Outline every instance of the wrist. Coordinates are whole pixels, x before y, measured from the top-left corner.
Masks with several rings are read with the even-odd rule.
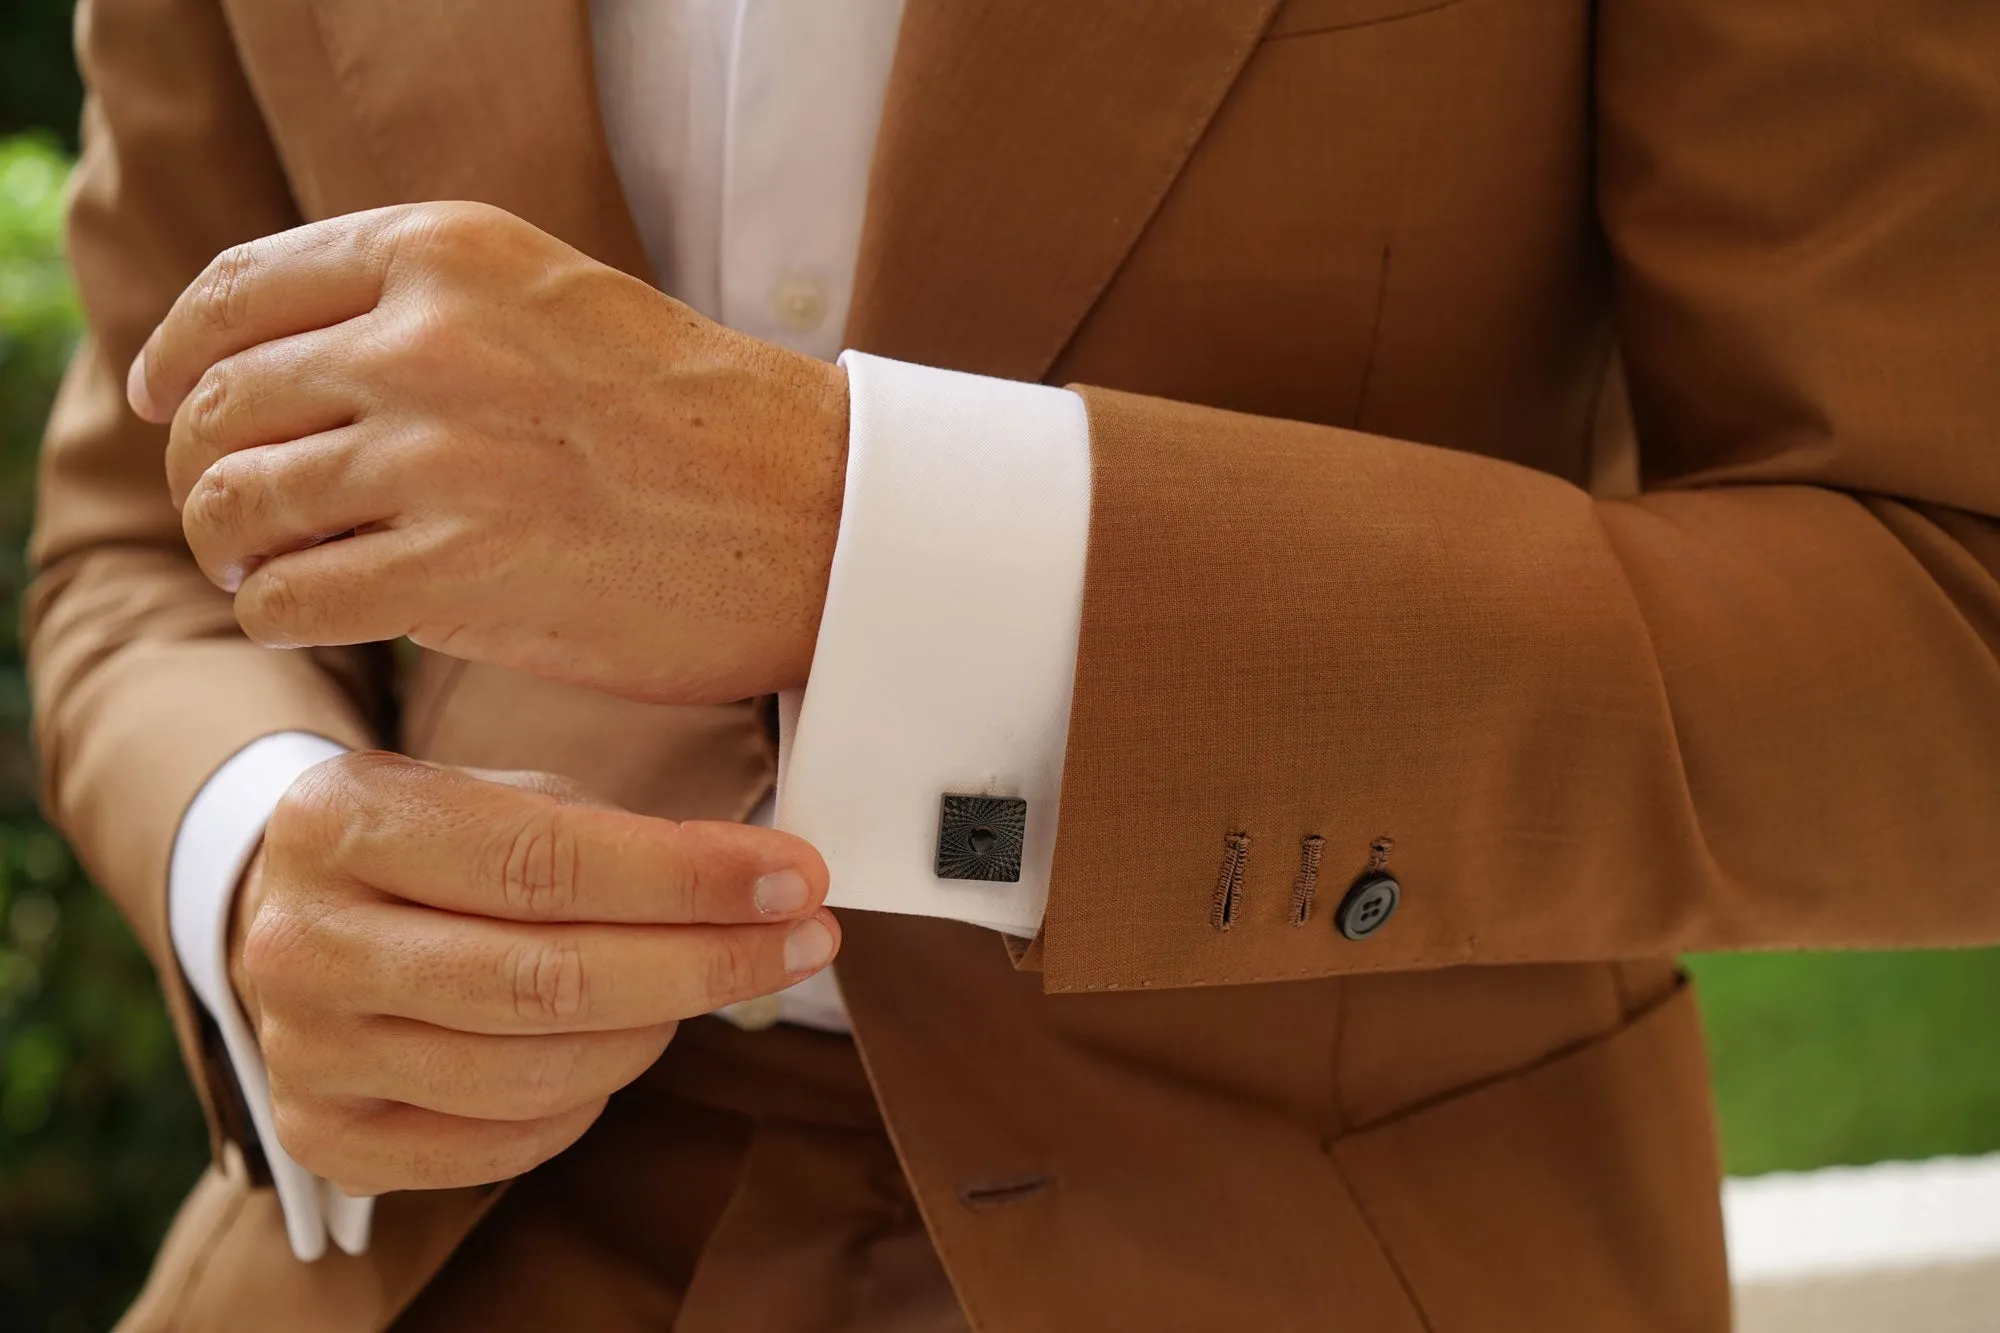
[[[806,444],[801,457],[806,540],[800,588],[801,611],[788,621],[799,628],[790,640],[780,676],[781,688],[801,687],[809,675],[839,535],[849,443],[850,408],[848,378],[843,366],[812,360],[816,383],[805,433]]]

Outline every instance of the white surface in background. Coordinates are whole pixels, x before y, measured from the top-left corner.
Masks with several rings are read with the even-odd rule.
[[[1724,1189],[1724,1208],[1732,1270],[1738,1285],[1817,1272],[1986,1258],[2000,1261],[2000,1154],[1978,1158],[1950,1158],[1728,1180]]]
[[[1723,1202],[1740,1333],[1992,1333],[2000,1328],[2000,1154],[1734,1179],[1725,1182]]]

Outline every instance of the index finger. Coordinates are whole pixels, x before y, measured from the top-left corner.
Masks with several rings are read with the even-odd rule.
[[[333,325],[371,310],[381,300],[390,246],[389,223],[408,209],[400,206],[328,219],[234,246],[218,255],[180,295],[130,367],[127,386],[129,404],[144,420],[167,423],[210,365],[264,342]]]
[[[345,784],[336,801],[341,823],[338,870],[398,898],[449,911],[518,921],[656,924],[731,924],[788,920],[808,915],[824,901],[829,877],[823,860],[805,840],[775,830],[718,821],[678,823],[610,807],[577,804],[543,792],[479,780],[465,773],[396,757],[349,756],[372,769],[362,781]]]

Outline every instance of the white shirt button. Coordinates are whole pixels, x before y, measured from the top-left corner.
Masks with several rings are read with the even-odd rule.
[[[825,289],[819,281],[803,277],[790,277],[779,282],[773,292],[773,313],[784,327],[798,333],[805,333],[816,329],[826,318],[829,303]]]

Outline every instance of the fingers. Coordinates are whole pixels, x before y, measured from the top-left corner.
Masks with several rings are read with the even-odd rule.
[[[329,805],[324,816],[343,830],[339,850],[341,872],[385,892],[447,911],[526,922],[706,924],[754,923],[805,917],[823,901],[829,884],[826,866],[812,845],[788,833],[725,822],[676,823],[476,779],[462,772],[384,756],[357,756],[343,762],[366,777],[311,795]]]
[[[340,373],[353,337],[345,327],[315,330],[263,343],[230,356],[207,368],[173,414],[166,457],[169,492],[177,508],[185,505],[198,480],[218,460],[240,450],[297,439],[343,426],[361,416],[370,403],[367,393]]]
[[[401,505],[378,453],[368,447],[380,428],[355,424],[279,444],[267,444],[225,456],[208,467],[193,485],[183,507],[183,528],[190,550],[206,576],[225,591],[238,592],[247,575],[274,557],[305,549],[362,526],[388,522]],[[370,555],[392,548],[385,541],[370,548]]]
[[[239,245],[218,255],[177,300],[131,367],[127,388],[131,408],[146,421],[168,422],[205,372],[218,361],[267,341],[333,325],[374,308],[381,295],[394,241],[394,223],[403,210],[387,209],[333,218]]]
[[[355,1194],[475,1184],[519,1174],[565,1148],[587,1129],[609,1097],[657,1060],[679,1020],[782,989],[827,965],[839,948],[839,924],[818,904],[826,869],[803,842],[765,830],[650,820],[624,813],[561,781],[519,774],[472,775],[386,754],[353,754],[320,764],[296,782],[265,829],[259,902],[237,949],[257,1009],[281,1143],[306,1167]],[[808,902],[787,914],[756,920],[757,882],[775,867],[805,864],[814,876]],[[677,920],[717,904],[744,923],[638,924],[659,913],[662,896]],[[676,894],[658,895],[660,863],[682,855],[697,863]],[[604,923],[566,919],[581,904],[603,904],[636,920]],[[530,864],[571,866],[568,876],[521,870]],[[490,915],[512,904],[527,920]]]
[[[289,919],[265,906],[245,939],[245,964],[267,1013],[315,1009],[333,995],[355,1015],[391,1015],[461,1032],[499,1035],[592,1032],[660,1026],[784,988],[826,965],[838,949],[839,927],[828,911],[786,924],[723,926],[546,925],[435,912],[392,901],[374,901],[309,920]]]
[[[384,527],[326,543],[298,545],[244,569],[236,588],[234,609],[239,625],[249,639],[268,647],[334,646],[391,640],[404,636],[424,621],[426,581],[419,538],[406,528]],[[310,507],[331,523],[333,513],[362,513],[375,506],[318,510],[314,501],[299,501],[292,514]]]
[[[401,1019],[374,1017],[330,1033],[324,1024],[301,1028],[281,1019],[264,1025],[259,1038],[269,1064],[321,1096],[403,1103],[446,1114],[484,1120],[532,1121],[557,1116],[582,1104],[601,1101],[633,1081],[657,1060],[675,1031],[674,1025],[606,1032],[512,1036],[462,1033]]]
[[[600,1100],[539,1121],[475,1120],[408,1105],[325,1098],[305,1093],[273,1074],[274,1110],[278,1140],[296,1162],[354,1196],[376,1195],[396,1190],[455,1188],[492,1182],[520,1175],[569,1147],[591,1126],[604,1107]]]

